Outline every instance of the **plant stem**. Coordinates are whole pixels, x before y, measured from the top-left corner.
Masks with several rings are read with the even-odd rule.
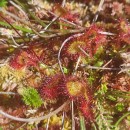
[[[114,127],[115,125],[115,129],[123,119],[129,115],[130,115],[130,112],[128,112],[125,114],[120,118],[119,119],[115,124]]]
[[[40,121],[46,119],[47,119],[52,116],[60,112],[61,110],[62,112],[62,110],[69,102],[70,101],[66,101],[65,103],[55,110],[48,114],[47,115],[35,118],[23,118],[15,117],[6,113],[1,110],[0,109],[0,114],[10,119],[22,122],[31,122]]]
[[[64,70],[63,72],[62,66],[61,59],[60,61],[61,52],[63,48],[68,41],[72,39],[83,35],[85,33],[78,33],[80,34],[76,34],[71,36],[64,41],[61,46],[58,53],[58,60],[60,68],[61,71],[64,77],[65,77]]]

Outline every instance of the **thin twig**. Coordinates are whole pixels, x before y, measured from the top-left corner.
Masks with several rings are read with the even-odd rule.
[[[109,32],[98,31],[99,34],[108,35],[112,36],[116,35],[116,34]]]
[[[76,27],[84,29],[85,28],[72,22],[65,19],[66,18],[61,18],[61,16],[59,19],[67,23]],[[45,9],[43,9],[52,15],[56,17],[59,17],[57,15],[52,12]]]
[[[60,6],[64,7],[66,3],[66,0],[63,0],[62,3],[62,5]]]
[[[30,24],[24,20],[21,19],[15,15],[5,10],[1,12],[6,13],[4,14],[8,15],[17,20],[31,28],[34,33],[40,37],[41,37],[45,38],[46,37],[42,35],[33,28],[31,24]],[[9,25],[15,29],[11,24]]]
[[[88,58],[89,56],[89,54],[79,46],[78,47]]]
[[[64,130],[64,122],[65,116],[65,112],[63,110],[62,121],[62,129],[60,130]]]
[[[65,45],[68,41],[72,39],[80,36],[84,34],[85,33],[79,33],[81,34],[76,34],[72,36],[71,36],[64,41],[61,46],[58,53],[58,61],[60,69],[64,77],[65,77],[64,72],[62,68],[62,64],[60,59],[61,53],[62,50]]]
[[[15,48],[20,48],[18,49],[23,48],[28,48],[28,46],[26,46],[23,44],[20,45],[18,44],[17,43],[13,37],[12,35],[10,36],[14,44],[15,45],[9,45]]]
[[[15,15],[5,10],[3,10],[5,11],[1,10],[2,12],[8,15],[17,20],[31,28],[32,30],[37,36],[35,36],[36,39],[38,35],[39,37],[44,38],[50,38],[58,36],[65,35],[64,33],[57,33],[50,35],[42,35],[33,28],[32,25],[24,20],[21,19]],[[76,33],[81,32],[85,29],[83,28],[80,30],[72,31],[69,33]],[[48,32],[49,31],[44,29],[43,32],[46,31]],[[55,15],[54,15],[54,16],[58,17]],[[66,22],[70,22],[68,21],[66,21]],[[73,24],[75,23],[70,23]],[[64,20],[65,22],[65,18]],[[77,26],[76,24],[75,26]],[[60,18],[59,17],[59,19],[60,19]],[[49,24],[49,26],[50,26],[50,25]]]
[[[14,14],[9,12],[6,10],[1,10],[4,14],[8,15],[17,20],[21,22],[22,23],[27,24],[25,25],[29,26],[28,22],[27,22],[24,20],[18,17]]]
[[[50,116],[47,121],[46,128],[46,130],[50,129],[49,128]]]
[[[8,23],[14,30],[23,40],[25,42],[26,42],[24,38],[22,36],[14,27],[4,16],[0,15],[0,17]]]
[[[130,67],[130,65],[126,66],[127,65],[121,65],[121,70],[118,74],[126,72],[124,73],[127,73],[130,77],[130,71],[129,73]]]
[[[21,45],[17,44],[12,35],[10,36],[15,46],[19,47]]]
[[[99,13],[102,9],[102,7],[104,3],[105,0],[100,0],[100,2],[95,16],[93,20],[93,22],[96,22],[98,18],[99,14]]]
[[[22,128],[22,127],[26,125],[26,123],[23,123],[20,127],[15,130],[18,130]]]
[[[102,70],[116,70],[114,71],[118,70],[121,70],[121,68],[112,68],[100,67],[92,66],[84,64],[82,64],[81,67],[85,67],[89,69],[93,69]]]
[[[39,32],[43,34],[54,22],[60,17],[54,17],[56,18],[52,18],[54,19],[45,27],[43,31],[41,31]]]
[[[72,113],[72,130],[75,130],[75,126],[74,113],[74,104],[73,99],[71,103]]]
[[[113,61],[111,60],[113,59],[109,60],[106,64],[102,66],[104,68]]]
[[[0,95],[16,95],[18,93],[10,92],[0,92]]]
[[[29,20],[28,16],[27,15],[22,9],[21,7],[20,7],[12,1],[9,1],[11,4],[23,13],[27,20]]]
[[[81,56],[79,56],[79,57],[76,64],[75,69],[75,73],[77,69],[78,69],[80,61],[81,61]]]
[[[23,122],[31,122],[40,121],[46,119],[47,119],[52,116],[60,112],[61,110],[62,112],[62,110],[69,102],[70,101],[66,101],[65,103],[55,110],[48,114],[44,116],[33,118],[21,118],[10,115],[5,112],[1,110],[0,109],[0,114],[10,119]]]

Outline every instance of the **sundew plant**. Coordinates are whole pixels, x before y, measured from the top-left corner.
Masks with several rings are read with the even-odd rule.
[[[130,130],[130,22],[130,0],[9,0],[0,0],[0,130]]]

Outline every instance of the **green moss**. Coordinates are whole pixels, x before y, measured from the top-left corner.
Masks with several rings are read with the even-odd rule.
[[[21,91],[20,92],[21,96],[22,94],[22,99],[26,105],[28,105],[32,107],[37,108],[41,106],[43,102],[38,93],[36,89],[29,87],[30,88],[25,88]]]
[[[123,103],[117,103],[116,105],[116,109],[120,112],[122,112],[125,108],[125,107]]]
[[[0,3],[0,7],[5,7],[8,2],[6,1],[8,0],[1,0]]]

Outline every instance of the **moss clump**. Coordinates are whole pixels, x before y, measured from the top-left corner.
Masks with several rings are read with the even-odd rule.
[[[38,93],[36,89],[29,87],[27,88],[21,88],[19,91],[19,92],[22,96],[22,100],[23,100],[25,104],[35,108],[37,108],[41,106],[43,102]]]

